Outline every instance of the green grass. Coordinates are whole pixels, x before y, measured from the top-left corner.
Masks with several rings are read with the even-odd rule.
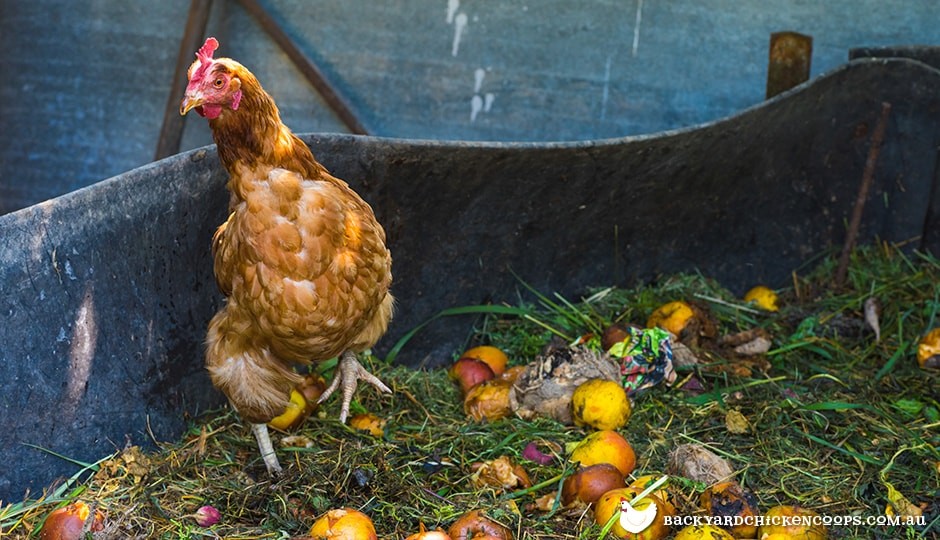
[[[773,345],[765,360],[742,370],[705,339],[698,353],[707,363],[679,373],[679,382],[694,378],[706,388],[699,394],[660,385],[639,396],[624,434],[638,454],[636,475],[663,473],[670,450],[689,441],[705,444],[733,464],[737,480],[755,493],[763,510],[778,504],[799,504],[828,515],[883,516],[890,484],[925,511],[927,528],[843,527],[830,531],[830,538],[940,538],[940,378],[917,367],[914,356],[920,335],[940,323],[940,260],[879,245],[855,252],[843,290],[829,287],[837,261],[828,259],[781,291],[782,311],[770,314],[744,304],[715,282],[702,275],[665,276],[651,284],[630,289],[599,288],[577,301],[521,285],[527,299],[514,306],[455,307],[439,316],[473,313],[481,317],[467,336],[467,344],[489,343],[506,350],[513,364],[527,364],[554,337],[574,338],[616,322],[644,324],[651,311],[667,300],[695,301],[716,320],[719,336],[759,326],[772,336]],[[464,511],[481,507],[523,539],[600,539],[601,533],[590,512],[558,510],[546,513],[534,509],[535,497],[557,492],[561,478],[572,469],[562,459],[544,467],[521,459],[522,450],[529,441],[551,441],[561,445],[581,439],[586,431],[545,419],[531,421],[509,418],[485,425],[466,419],[458,390],[442,370],[414,371],[373,359],[370,368],[393,388],[393,396],[380,396],[365,387],[358,394],[359,406],[389,419],[384,437],[376,439],[337,423],[334,400],[298,432],[314,442],[314,447],[278,449],[287,474],[273,483],[266,476],[248,427],[226,409],[196,419],[189,431],[151,455],[144,475],[134,475],[120,456],[86,467],[100,472],[87,482],[58,486],[39,499],[9,504],[0,510],[0,537],[32,537],[48,511],[77,497],[104,508],[119,537],[162,538],[286,538],[305,534],[317,515],[338,506],[358,507],[373,518],[381,538],[404,538],[420,525],[445,528]],[[506,493],[475,489],[470,482],[470,464],[506,455],[524,465],[537,488]],[[682,513],[695,513],[701,485],[672,477],[669,481]],[[871,295],[882,301],[880,342],[860,322],[863,302]],[[210,529],[199,528],[188,516],[205,503],[220,508],[224,519]],[[753,429],[736,435],[725,428],[725,416],[732,409],[744,414]],[[391,352],[408,347],[408,335]]]

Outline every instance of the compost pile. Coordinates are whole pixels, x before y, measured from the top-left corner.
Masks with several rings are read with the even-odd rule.
[[[355,508],[371,520],[379,538],[405,538],[426,528],[447,530],[471,510],[493,528],[490,536],[523,539],[597,539],[616,519],[602,519],[600,506],[563,496],[566,481],[580,470],[571,453],[577,442],[611,432],[629,442],[634,462],[615,464],[614,483],[644,487],[665,476],[655,494],[678,515],[689,516],[726,512],[713,502],[729,493],[746,502],[731,510],[761,512],[783,505],[804,507],[824,516],[856,516],[862,522],[828,527],[828,538],[940,538],[940,374],[917,360],[918,345],[931,329],[940,326],[940,259],[883,245],[856,251],[843,286],[832,287],[836,261],[828,258],[773,293],[777,306],[746,302],[703,275],[675,275],[633,289],[601,288],[576,301],[520,285],[521,297],[533,299],[513,305],[466,308],[466,313],[487,313],[465,339],[467,348],[485,345],[506,354],[512,377],[552,371],[584,350],[604,356],[612,330],[644,328],[658,308],[679,301],[693,312],[689,325],[672,329],[672,376],[653,377],[643,388],[633,388],[612,429],[600,430],[532,410],[514,411],[508,392],[477,389],[504,385],[496,368],[486,382],[454,380],[445,369],[417,370],[395,367],[385,359],[370,358],[366,366],[395,391],[390,397],[362,388],[357,396],[362,429],[339,424],[333,400],[313,413],[300,427],[274,436],[285,472],[279,479],[268,478],[249,428],[229,409],[197,417],[180,441],[161,441],[155,453],[129,447],[82,468],[83,473],[35,498],[0,507],[0,537],[35,538],[50,512],[80,500],[90,516],[84,527],[93,538],[308,538],[315,521],[332,509]],[[919,516],[913,525],[872,523],[867,517]],[[408,348],[407,340],[397,344],[390,356]],[[583,406],[574,412],[575,422],[587,415]],[[444,361],[450,365],[464,355],[459,351]],[[735,530],[742,539],[756,532]]]

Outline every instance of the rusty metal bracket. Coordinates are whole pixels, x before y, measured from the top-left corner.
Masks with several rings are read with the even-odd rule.
[[[193,51],[199,48],[203,36],[205,32],[213,0],[191,0],[187,22],[181,42],[171,88],[157,145],[155,160],[159,160],[179,152],[185,119],[179,114],[179,105],[185,91],[186,73],[187,67],[193,58]]]
[[[330,108],[343,122],[352,134],[367,135],[370,133],[353,112],[348,102],[328,80],[313,60],[307,56],[293,39],[283,29],[273,17],[258,0],[239,0],[242,5],[258,22],[261,26],[281,48],[298,68],[315,89],[319,92]]]

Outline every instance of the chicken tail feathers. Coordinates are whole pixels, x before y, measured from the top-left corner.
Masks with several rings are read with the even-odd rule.
[[[245,336],[251,335],[246,330],[248,323],[229,303],[210,322],[207,340],[206,366],[213,384],[224,393],[241,416],[253,423],[266,423],[284,411],[289,402],[291,389],[302,381],[302,377],[293,370],[291,366],[274,356],[267,348],[258,346]]]

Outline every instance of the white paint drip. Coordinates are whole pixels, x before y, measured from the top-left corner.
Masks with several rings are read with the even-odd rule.
[[[612,58],[608,55],[606,62],[603,88],[602,95],[602,99],[600,119],[604,120],[606,116],[606,110],[609,97],[610,75]]]
[[[485,70],[481,68],[477,68],[474,73],[475,80],[474,89],[474,93],[479,93],[481,89],[483,81],[485,77]]]
[[[492,93],[486,93],[484,97],[484,101],[483,112],[489,112],[495,99],[495,95]]]
[[[448,25],[454,23],[454,17],[456,13],[459,8],[460,2],[459,0],[448,0],[446,21]]]
[[[632,56],[636,58],[638,49],[642,16],[642,12],[643,0],[637,0],[637,7],[635,25],[634,32],[634,36],[632,48]]]
[[[466,14],[461,12],[455,16],[454,31],[454,36],[452,48],[452,56],[456,57],[458,53],[461,39],[467,24],[468,18]]]
[[[470,118],[471,122],[474,122],[477,116],[483,108],[483,99],[478,95],[474,95],[471,100],[471,114]]]

